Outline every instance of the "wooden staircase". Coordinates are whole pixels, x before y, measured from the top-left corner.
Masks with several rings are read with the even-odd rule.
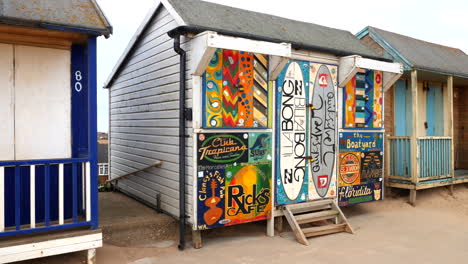
[[[309,245],[307,238],[310,237],[324,235],[333,233],[344,232],[353,233],[353,231],[345,216],[336,203],[331,199],[316,201],[296,204],[286,205],[281,208],[299,243],[306,245]]]

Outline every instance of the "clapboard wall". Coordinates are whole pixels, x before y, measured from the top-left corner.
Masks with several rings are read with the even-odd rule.
[[[123,192],[152,204],[156,205],[157,194],[161,194],[161,209],[171,215],[179,217],[179,143],[179,56],[173,49],[173,40],[167,35],[168,31],[179,25],[164,7],[160,6],[135,45],[118,73],[110,88],[110,141],[109,145],[110,157],[110,178],[114,178],[131,173],[152,164],[158,160],[162,160],[162,166],[137,173],[125,179],[118,181],[117,187]],[[191,215],[192,207],[192,141],[190,137],[192,130],[191,122],[187,122],[186,175],[186,202],[187,215]],[[192,85],[190,71],[190,40],[182,38],[182,48],[187,51],[187,96],[186,101],[187,107],[192,107]]]

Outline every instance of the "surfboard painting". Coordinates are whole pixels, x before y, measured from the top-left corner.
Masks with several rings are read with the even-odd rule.
[[[317,63],[310,63],[310,76],[312,89],[309,94],[309,109],[310,113],[309,156],[308,172],[309,178],[309,200],[315,200],[327,198],[333,198],[336,194],[336,170],[335,166],[336,158],[336,142],[337,124],[336,120],[337,116],[337,98],[336,94],[337,88],[337,66]]]
[[[276,201],[277,205],[301,202],[308,200],[308,179],[306,166],[307,144],[307,120],[306,97],[308,93],[309,81],[309,62],[291,60],[284,68],[282,72],[279,76],[276,83],[278,96],[277,97],[277,107],[278,111],[277,118],[277,154],[279,158],[279,162],[277,162],[277,177],[276,182],[277,188]]]

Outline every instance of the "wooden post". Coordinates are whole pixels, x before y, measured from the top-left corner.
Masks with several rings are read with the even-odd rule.
[[[282,233],[283,231],[283,216],[279,216],[275,221],[275,229],[279,232],[277,233]]]
[[[98,263],[96,261],[96,249],[94,248],[92,249],[87,250],[87,264],[94,264]]]
[[[417,205],[416,204],[416,191],[417,193],[416,189],[412,189],[410,190],[410,194],[409,203],[413,206]]]
[[[418,112],[418,89],[417,70],[413,69],[411,72],[411,82],[412,104],[412,124],[411,147],[411,164],[412,172],[411,170],[412,179],[412,183],[416,186],[419,180],[419,175],[418,152],[418,144],[417,140],[418,136],[418,127],[417,125],[419,121]],[[416,196],[416,189],[412,189],[410,192],[410,202],[413,206],[415,204]]]
[[[448,101],[447,99],[448,104],[447,108],[449,112],[448,117],[448,134],[451,138],[451,147],[450,170],[452,178],[452,185],[451,185],[449,190],[452,196],[453,194],[453,183],[455,179],[454,168],[455,163],[454,146],[454,134],[453,105],[453,76],[448,76],[447,79],[447,91]]]
[[[203,247],[202,246],[201,231],[199,230],[192,230],[192,240],[193,246],[195,249],[199,249]]]

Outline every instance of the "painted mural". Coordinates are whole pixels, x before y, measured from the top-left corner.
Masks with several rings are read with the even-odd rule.
[[[343,117],[343,124],[344,128],[381,129],[383,128],[383,96],[382,73],[381,71],[367,70],[363,70],[357,73],[346,85],[344,88]]]
[[[309,142],[310,158],[308,166],[309,170],[309,200],[313,200],[327,198],[332,198],[336,196],[336,167],[335,169],[337,126],[336,118],[337,100],[336,94],[337,88],[337,66],[333,65],[310,63],[310,78],[311,90],[309,94],[310,122],[310,135]]]
[[[309,87],[309,77],[310,75],[309,62],[290,60],[278,77],[276,82],[278,94],[277,95],[277,143],[277,155],[278,159],[277,166],[276,195],[276,203],[279,205],[306,201],[308,197],[308,179],[306,166],[307,164],[307,124],[308,126],[306,103]]]
[[[383,141],[384,133],[380,132],[341,132],[339,135],[339,154],[338,169],[339,173],[338,182],[338,200],[340,206],[344,206],[366,202],[382,200],[383,196]]]
[[[203,123],[205,128],[224,128],[243,127],[247,128],[268,127],[268,60],[267,56],[240,51],[217,49],[212,57],[204,75],[204,110]]]
[[[197,135],[197,226],[198,230],[208,229],[267,219],[271,217],[271,201],[272,145],[271,133],[202,133]]]

